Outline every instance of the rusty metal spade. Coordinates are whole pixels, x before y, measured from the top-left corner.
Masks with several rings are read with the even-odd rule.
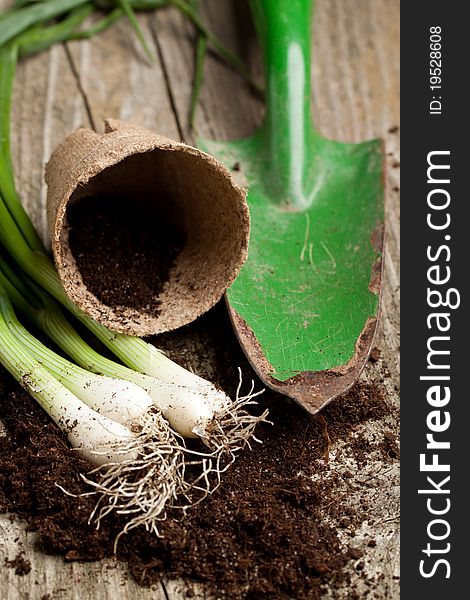
[[[200,140],[200,145],[223,160],[229,168],[237,163],[247,184],[252,226],[248,260],[226,296],[233,326],[244,351],[258,375],[270,387],[294,399],[313,414],[335,397],[345,392],[354,383],[368,358],[378,319],[383,240],[383,156],[381,140],[374,140],[356,144],[346,144],[322,138],[315,129],[311,117],[310,65],[312,0],[251,0],[251,7],[264,56],[266,88],[266,112],[263,125],[251,138],[225,143]]]

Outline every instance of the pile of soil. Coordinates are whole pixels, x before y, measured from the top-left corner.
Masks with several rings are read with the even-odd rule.
[[[350,563],[359,571],[363,567],[360,550],[341,541],[338,531],[346,514],[350,527],[358,526],[364,518],[360,510],[354,511],[338,491],[348,475],[335,473],[325,461],[326,442],[325,423],[331,440],[347,440],[356,426],[363,422],[382,418],[390,412],[379,385],[357,384],[347,395],[332,403],[323,411],[321,419],[309,416],[287,399],[269,391],[261,396],[263,405],[269,408],[272,425],[264,424],[256,432],[262,442],[240,453],[236,462],[224,475],[222,485],[209,497],[183,517],[181,513],[171,514],[161,527],[162,538],[158,538],[138,529],[122,537],[116,557],[126,562],[133,579],[147,587],[165,577],[200,582],[213,597],[235,600],[315,599],[323,597],[325,586],[333,590],[347,587],[350,575],[344,567]],[[88,490],[79,475],[89,468],[68,446],[65,438],[42,410],[4,372],[0,370],[0,416],[9,433],[0,446],[0,510],[15,513],[27,521],[29,528],[37,532],[37,546],[42,552],[63,555],[66,560],[93,560],[112,555],[114,538],[124,525],[116,516],[107,518],[98,531],[87,524],[94,502],[90,497],[72,498],[59,491],[56,482],[76,495]],[[214,353],[212,377],[232,395],[237,383],[237,364],[249,378],[250,372],[236,343],[229,335],[230,327],[224,309],[219,306],[194,324],[159,337],[162,347],[179,354],[183,362],[193,360],[198,347],[213,328],[220,345]],[[353,452],[365,460],[371,449],[358,446]],[[194,348],[185,356],[178,346],[188,346],[189,336]],[[348,598],[360,598],[351,586]],[[387,440],[387,457],[394,452]]]
[[[174,262],[184,245],[184,236],[166,221],[143,209],[127,198],[101,196],[81,199],[68,206],[67,217],[69,228],[69,245],[85,285],[104,305],[115,307],[121,306],[141,310],[156,317],[159,313],[159,302],[158,297],[162,292]]]

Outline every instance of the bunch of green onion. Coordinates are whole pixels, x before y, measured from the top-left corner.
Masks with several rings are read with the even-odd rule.
[[[172,4],[197,17],[191,3],[180,0],[169,2],[118,2],[116,7],[88,33],[76,29],[93,10],[93,3],[76,0],[20,1],[0,16],[0,362],[39,403],[66,434],[70,442],[94,467],[83,477],[99,497],[91,518],[98,524],[111,510],[128,517],[123,533],[141,524],[158,534],[158,521],[165,517],[165,508],[184,497],[184,508],[192,502],[193,492],[209,493],[214,488],[209,475],[214,472],[218,483],[222,471],[232,462],[237,451],[254,439],[254,427],[268,415],[253,416],[245,409],[254,402],[253,383],[249,394],[241,396],[239,387],[234,401],[211,383],[177,365],[152,345],[139,338],[113,332],[88,317],[73,304],[63,290],[56,271],[16,192],[9,143],[10,108],[14,75],[18,57],[43,49],[56,42],[97,32],[125,13],[136,24],[132,8],[147,8]],[[123,364],[105,358],[87,344],[68,321],[59,304],[85,325]],[[55,353],[29,333],[17,317],[16,312],[46,334],[74,363]],[[184,438],[198,438],[206,449],[189,449]],[[63,20],[50,24],[50,19],[61,15]],[[188,466],[192,467],[192,478],[187,478]],[[95,2],[107,6],[110,2]]]

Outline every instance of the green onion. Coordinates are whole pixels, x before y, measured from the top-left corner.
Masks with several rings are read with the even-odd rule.
[[[204,465],[203,474],[191,484],[185,481],[185,450],[146,394],[136,386],[125,382],[92,376],[47,349],[24,329],[16,318],[2,282],[3,275],[0,279],[0,362],[37,401],[67,436],[72,447],[95,467],[82,479],[93,487],[98,499],[90,519],[95,521],[98,527],[103,518],[112,511],[130,516],[123,530],[115,540],[115,549],[120,535],[141,524],[158,535],[158,523],[164,516],[166,504],[181,494],[187,495],[211,471],[204,460],[198,461]],[[197,487],[206,493],[210,490]]]
[[[80,453],[91,463],[99,466],[106,463],[119,461],[119,457],[114,452],[121,442],[128,444],[132,436],[129,429],[94,411],[81,401],[63,385],[55,379],[45,367],[28,352],[24,348],[12,334],[4,317],[5,303],[4,290],[0,286],[0,334],[2,342],[0,352],[0,362],[17,380],[41,406],[67,435],[72,446],[80,449]]]
[[[89,408],[53,376],[18,340],[10,328],[13,312],[4,287],[0,283],[0,336],[2,341],[0,353],[0,362],[40,404],[63,431],[67,434],[72,446],[80,449],[81,454],[93,464],[98,465],[119,460],[114,452],[122,440],[127,445],[132,436],[130,430]]]
[[[99,374],[132,382],[145,390],[176,432],[185,437],[200,437],[212,451],[218,451],[222,453],[233,452],[252,438],[254,429],[259,421],[266,419],[266,412],[260,417],[252,415],[245,410],[256,395],[252,389],[245,397],[238,394],[236,400],[232,401],[223,391],[216,388],[211,383],[184,369],[160,353],[158,357],[160,362],[157,376],[150,376],[128,368],[104,357],[87,345],[65,318],[62,312],[49,296],[40,293],[42,308],[35,308],[26,302],[20,291],[13,290],[10,294],[12,300],[36,326],[43,330],[60,348],[85,369]],[[0,261],[0,278],[2,265]],[[148,345],[155,351],[155,347]]]
[[[154,532],[169,499],[181,494],[187,497],[190,490],[210,491],[208,473],[223,471],[221,456],[234,457],[234,453],[253,438],[254,428],[268,413],[253,417],[244,408],[253,402],[253,385],[248,395],[241,396],[239,387],[234,402],[211,383],[183,369],[142,339],[113,332],[86,316],[66,295],[57,273],[20,201],[16,191],[10,152],[9,125],[13,80],[18,57],[40,51],[56,42],[89,36],[104,29],[124,14],[128,16],[142,42],[146,46],[133,11],[174,4],[194,22],[203,38],[209,41],[239,71],[243,65],[224,51],[224,47],[204,26],[193,7],[181,0],[169,2],[120,0],[118,7],[108,2],[87,2],[75,0],[40,0],[36,2],[18,1],[14,8],[0,15],[0,243],[8,253],[7,259],[0,254],[0,361],[32,395],[66,433],[72,445],[96,467],[87,481],[99,496],[93,517],[98,523],[111,509],[131,516],[123,532],[142,524]],[[67,320],[55,300],[59,302],[78,319],[127,366],[121,365],[102,356],[87,345]],[[10,301],[74,360],[80,367],[54,353],[29,333],[17,319]],[[115,9],[87,30],[78,29],[93,10],[93,5]],[[185,454],[196,456],[196,463],[202,464],[202,473],[189,484],[185,481]],[[209,454],[182,448],[180,435],[200,438],[211,449]],[[205,48],[201,46],[197,57],[194,99],[194,107],[199,93]],[[50,19],[61,17],[59,22],[50,24]]]
[[[58,355],[44,345],[25,329],[18,320],[10,315],[7,324],[9,328],[19,343],[43,365],[53,376],[83,402],[96,411],[132,429],[133,425],[145,416],[145,413],[153,407],[153,403],[149,395],[136,384],[116,378],[107,377],[92,373],[74,364]]]

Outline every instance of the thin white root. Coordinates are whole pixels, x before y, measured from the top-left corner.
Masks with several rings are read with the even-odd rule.
[[[235,400],[227,402],[223,409],[218,412],[213,419],[197,432],[208,450],[199,451],[186,447],[183,438],[175,433],[157,408],[151,408],[132,429],[135,435],[131,439],[118,441],[112,449],[114,454],[123,457],[123,461],[107,462],[81,477],[93,490],[79,496],[98,495],[98,499],[88,521],[98,528],[105,517],[111,513],[129,518],[114,542],[115,553],[120,537],[138,526],[144,526],[147,531],[159,535],[159,523],[166,519],[167,509],[179,509],[184,512],[198,504],[217,489],[221,482],[221,476],[234,462],[238,451],[247,446],[251,448],[251,441],[262,442],[253,434],[258,423],[267,422],[268,410],[256,417],[246,410],[248,406],[258,404],[254,399],[265,391],[254,392],[254,381],[248,394],[241,396],[242,376],[239,368],[240,378]],[[98,456],[109,454],[110,446],[93,452]]]
[[[186,454],[192,454],[200,457],[199,463],[201,470],[199,476],[188,485],[186,490],[180,492],[189,500],[187,505],[179,508],[187,509],[202,501],[207,495],[213,493],[219,486],[221,482],[221,475],[232,465],[236,458],[236,453],[247,446],[251,449],[251,441],[262,443],[254,434],[255,427],[261,422],[270,423],[267,419],[268,409],[258,416],[250,414],[246,409],[249,405],[258,405],[254,399],[265,391],[254,392],[254,384],[252,380],[250,390],[247,395],[241,396],[242,376],[241,369],[239,368],[239,381],[235,400],[229,400],[223,408],[217,412],[212,420],[194,430],[199,436],[204,444],[210,449],[210,453],[199,453],[186,449]],[[194,490],[203,494],[198,500],[194,499]]]
[[[112,512],[130,517],[123,529],[116,538],[114,545],[115,552],[120,536],[141,525],[148,531],[159,535],[158,523],[166,518],[166,507],[169,501],[175,499],[180,492],[188,488],[185,481],[184,448],[159,411],[152,408],[141,420],[136,429],[138,431],[132,440],[114,449],[116,453],[124,455],[135,454],[135,458],[112,463],[108,463],[94,469],[82,477],[87,484],[93,487],[94,493],[100,495],[88,522],[95,522],[97,529],[105,517]]]

